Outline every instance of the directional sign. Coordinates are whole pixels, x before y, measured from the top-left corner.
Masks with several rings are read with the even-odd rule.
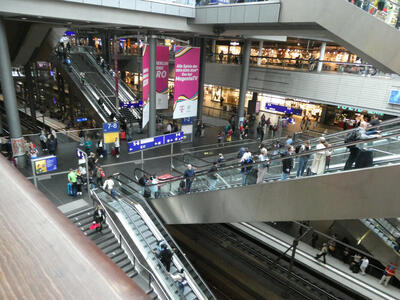
[[[76,154],[77,158],[82,159],[86,158],[85,157],[84,151],[78,148],[76,150]]]
[[[57,161],[57,157],[55,156],[45,156],[47,157],[43,157],[32,160],[34,164],[34,167],[36,175],[45,174],[49,172],[54,171],[58,169]]]
[[[178,132],[169,134],[166,135],[158,136],[151,138],[147,138],[145,139],[128,142],[128,153],[130,153],[147,149],[154,147],[160,146],[173,143],[178,142],[184,139],[184,135],[183,132]]]
[[[103,126],[104,143],[108,144],[109,143],[114,143],[116,138],[119,139],[119,123],[117,122],[113,122],[111,123],[104,123]]]

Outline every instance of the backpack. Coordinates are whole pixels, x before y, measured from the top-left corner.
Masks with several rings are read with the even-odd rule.
[[[181,281],[178,281],[178,285],[182,287],[183,287],[188,284],[187,280],[183,275]]]
[[[100,170],[100,174],[101,178],[105,178],[105,172],[102,170]]]
[[[297,154],[300,152],[301,146],[302,145],[298,145],[297,147],[296,145],[295,152]]]
[[[344,141],[344,143],[349,143],[357,141],[360,137],[359,130],[354,130],[346,134]],[[351,148],[356,146],[354,145],[350,146],[346,147],[348,148]]]

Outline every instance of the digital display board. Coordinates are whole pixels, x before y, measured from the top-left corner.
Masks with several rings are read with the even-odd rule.
[[[147,149],[154,147],[161,146],[166,144],[170,144],[176,142],[178,142],[184,139],[184,133],[182,132],[178,132],[169,134],[166,135],[158,136],[151,138],[147,138],[145,139],[128,142],[128,153],[130,153]]]
[[[54,171],[58,169],[57,161],[57,157],[55,156],[46,156],[48,157],[43,157],[33,160],[34,164],[35,171],[36,175],[45,174],[49,172]]]
[[[393,88],[390,92],[389,98],[388,102],[391,104],[398,104],[399,106],[400,102],[400,90],[394,89]]]

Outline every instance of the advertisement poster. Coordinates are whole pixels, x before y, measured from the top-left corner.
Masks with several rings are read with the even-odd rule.
[[[168,109],[168,88],[169,66],[169,46],[157,46],[156,51],[157,49],[156,60],[156,109]]]
[[[175,70],[174,93],[174,102],[173,119],[177,119],[191,117],[197,115],[198,87],[199,72],[200,52],[200,48],[186,47],[181,47],[177,46],[175,49]]]
[[[34,164],[35,171],[36,175],[44,174],[49,172],[54,171],[58,169],[57,161],[57,157],[55,156],[46,156],[48,157],[44,157],[37,159],[33,160]]]
[[[144,44],[142,50],[143,51],[142,56],[142,64],[143,68],[142,72],[143,76],[142,78],[143,100],[143,111],[142,128],[144,128],[148,122],[149,120],[149,107],[148,103],[149,97],[149,46],[148,44]]]

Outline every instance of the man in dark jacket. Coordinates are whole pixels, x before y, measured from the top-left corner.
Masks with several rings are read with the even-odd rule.
[[[294,147],[293,146],[289,146],[288,151],[283,152],[281,155],[281,157],[288,157],[282,160],[282,169],[281,180],[285,180],[290,174],[290,173],[294,166],[294,159],[291,157],[295,151]]]
[[[186,169],[183,175],[183,177],[186,181],[186,185],[185,189],[186,193],[189,193],[191,189],[191,186],[194,180],[195,174],[195,173],[191,164],[188,164]]]
[[[160,250],[159,258],[161,262],[164,266],[166,268],[167,272],[170,272],[170,266],[172,261],[173,253],[174,253],[176,249],[174,247],[172,250],[168,249],[166,244],[163,244],[161,247],[161,252]]]

